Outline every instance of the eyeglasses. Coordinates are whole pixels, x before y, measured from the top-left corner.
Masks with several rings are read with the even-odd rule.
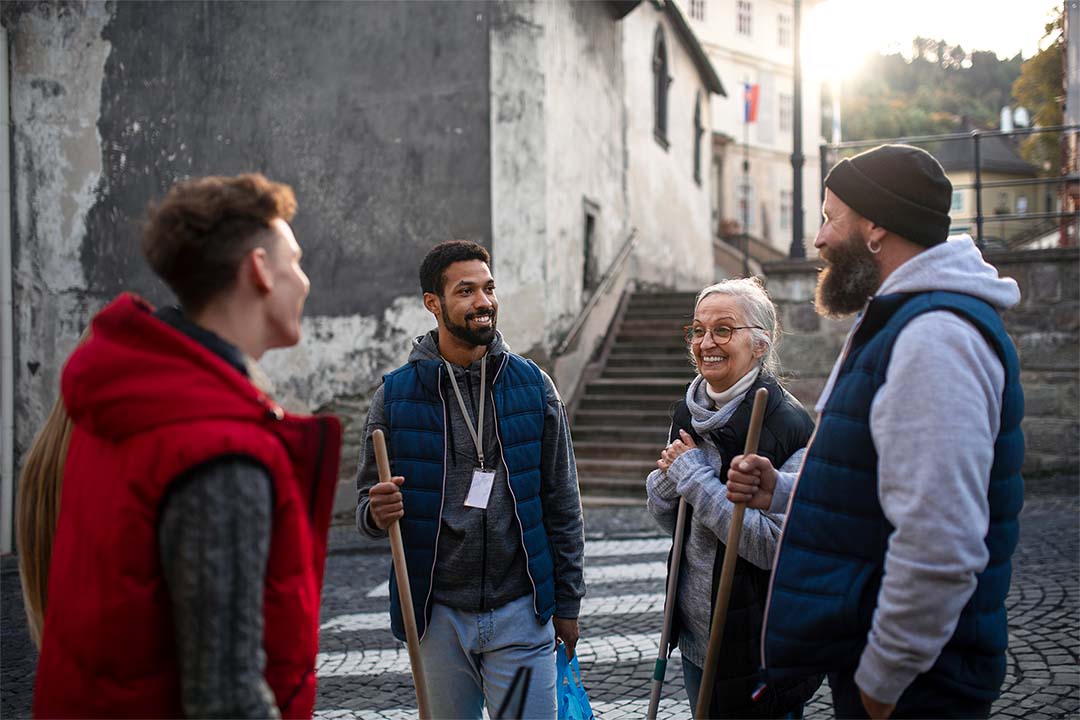
[[[764,330],[759,326],[741,326],[733,327],[720,325],[709,330],[702,326],[688,325],[684,327],[684,337],[687,342],[691,344],[697,344],[702,342],[707,332],[711,334],[714,344],[721,345],[728,343],[731,339],[735,331],[745,329],[757,329]]]

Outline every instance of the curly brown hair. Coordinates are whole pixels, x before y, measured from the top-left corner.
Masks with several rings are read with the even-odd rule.
[[[174,292],[187,312],[198,312],[220,293],[233,285],[240,265],[247,253],[265,241],[264,232],[275,218],[290,221],[296,212],[296,198],[290,186],[270,181],[258,172],[233,177],[213,176],[184,181],[174,185],[160,203],[151,205],[142,241],[142,250],[151,267]]]

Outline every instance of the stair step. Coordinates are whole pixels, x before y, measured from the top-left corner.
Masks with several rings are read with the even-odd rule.
[[[680,396],[676,395],[667,396],[661,395],[593,395],[586,393],[583,397],[580,406],[582,410],[602,410],[607,412],[622,410],[645,410],[670,416],[671,407]]]
[[[670,407],[665,407],[661,410],[657,411],[646,409],[593,409],[581,408],[577,410],[574,416],[573,428],[612,425],[631,426],[638,425],[650,427],[667,427],[670,423]]]
[[[600,378],[587,383],[585,391],[587,395],[624,395],[651,396],[658,395],[673,399],[678,399],[684,394],[686,381],[679,378],[641,378],[625,379],[621,378],[611,379]]]
[[[579,476],[579,486],[583,501],[594,496],[632,498],[644,505],[647,499],[647,493],[645,487],[645,478],[648,476],[644,475],[639,478],[631,478],[600,476],[586,478]]]
[[[615,342],[612,347],[612,353],[609,359],[618,356],[629,355],[633,356],[648,355],[663,355],[671,357],[687,358],[687,349],[685,343],[673,344],[656,344],[633,342]]]
[[[597,490],[592,490],[585,494],[581,498],[581,504],[585,507],[604,507],[613,506],[628,507],[640,507],[644,506],[645,499],[628,494],[626,495],[604,494]]]
[[[693,370],[684,365],[672,367],[608,367],[602,372],[601,379],[623,380],[646,379],[662,380],[685,384],[694,378]]]
[[[577,466],[580,483],[595,478],[617,478],[627,480],[636,480],[644,486],[645,479],[650,472],[656,468],[655,461],[627,460],[608,458],[597,459],[587,458],[577,459]]]
[[[666,435],[669,424],[669,420],[665,419],[661,423],[627,426],[594,424],[590,425],[575,424],[572,431],[576,454],[579,443],[604,442],[645,444],[656,448],[657,457]]]
[[[697,292],[683,291],[640,291],[634,293],[631,297],[631,301],[645,301],[649,300],[664,301],[675,301],[682,300],[692,302],[697,297]]]
[[[663,443],[657,442],[646,443],[607,441],[575,441],[574,446],[575,457],[579,460],[608,459],[616,459],[642,461],[642,463],[654,462],[659,458],[660,452],[663,448]]]
[[[673,330],[681,334],[684,325],[687,324],[680,319],[674,318],[644,318],[634,317],[627,315],[620,327],[620,331],[658,331],[669,332]]]

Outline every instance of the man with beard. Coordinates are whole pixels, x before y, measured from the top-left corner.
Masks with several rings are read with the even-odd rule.
[[[986,264],[969,236],[946,241],[952,188],[938,162],[924,150],[887,144],[838,163],[827,176],[824,221],[815,243],[827,266],[818,279],[817,310],[830,318],[858,314],[816,408],[821,417],[798,476],[775,472],[766,459],[753,455],[733,458],[727,493],[760,509],[789,507],[770,585],[761,658],[768,678],[828,672],[837,717],[987,717],[1005,676],[1007,636],[1005,603],[1022,499],[1023,403],[1016,352],[999,315],[1020,300],[1017,285]]]
[[[535,364],[511,352],[496,327],[498,304],[486,249],[472,242],[451,241],[435,246],[423,260],[419,272],[424,304],[437,320],[437,329],[415,339],[408,363],[387,375],[371,401],[358,474],[357,528],[368,537],[384,537],[390,524],[400,519],[432,715],[439,718],[480,718],[485,700],[491,713],[501,707],[519,667],[532,668],[524,709],[525,718],[556,717],[556,639],[563,641],[567,655],[572,656],[579,634],[577,616],[583,594],[583,524],[571,438],[565,411],[552,381]],[[370,435],[376,428],[387,433],[393,482],[379,483]],[[398,640],[405,640],[401,605],[391,572],[391,627]]]

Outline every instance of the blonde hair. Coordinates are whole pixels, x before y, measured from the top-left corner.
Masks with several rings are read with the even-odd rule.
[[[64,471],[72,427],[62,396],[58,396],[44,424],[36,436],[22,466],[19,476],[16,515],[16,537],[19,571],[24,605],[31,637],[36,646],[40,648],[46,605],[51,556],[59,511]],[[79,341],[79,346],[86,340],[89,331],[85,331]]]

